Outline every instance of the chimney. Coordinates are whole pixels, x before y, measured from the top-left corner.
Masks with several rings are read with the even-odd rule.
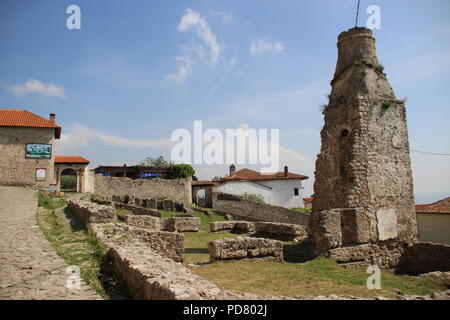
[[[288,167],[287,164],[284,168],[284,176],[287,177],[288,177],[288,172],[289,174],[288,169]]]
[[[56,123],[55,118],[55,114],[54,113],[50,113],[50,119],[49,119],[51,123],[55,124]]]
[[[234,164],[230,165],[230,176],[234,176],[235,174],[235,172],[236,168]]]

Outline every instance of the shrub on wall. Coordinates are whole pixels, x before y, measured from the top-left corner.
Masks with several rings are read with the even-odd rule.
[[[261,203],[265,203],[263,196],[258,194],[253,194],[245,193],[242,197],[247,200],[249,200]]]
[[[194,176],[195,172],[194,168],[191,165],[187,164],[175,164],[177,165],[172,165],[171,168],[173,171],[173,178],[176,179],[186,178]]]

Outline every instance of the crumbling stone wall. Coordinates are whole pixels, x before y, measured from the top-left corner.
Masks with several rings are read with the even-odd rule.
[[[413,189],[405,106],[403,101],[397,100],[393,91],[379,65],[375,50],[375,41],[370,30],[363,28],[355,28],[340,34],[338,43],[339,55],[329,103],[324,112],[325,124],[321,133],[322,141],[322,148],[316,163],[313,208],[310,230],[318,251],[321,252],[344,245],[356,245],[394,239],[411,243],[416,241],[417,233],[416,218],[414,208]]]
[[[266,204],[244,199],[242,197],[218,192],[213,192],[213,208],[231,214],[239,219],[248,220],[272,222],[296,224],[302,225],[307,228],[308,227],[310,215],[281,207]]]
[[[112,223],[107,224],[95,224],[91,225],[91,229],[96,237],[105,241],[124,244],[138,241],[151,249],[158,254],[178,262],[182,262],[184,257],[184,235],[179,233],[149,230],[131,226],[126,224]]]
[[[302,226],[293,224],[274,223],[256,222],[255,225],[255,233],[259,236],[275,239],[290,241],[291,240],[300,241],[305,241],[308,237],[308,233],[306,228]]]
[[[211,222],[210,225],[210,231],[213,232],[222,232],[224,231],[234,233],[245,233],[249,234],[255,232],[255,224],[254,222],[244,221],[219,221],[215,222]]]
[[[141,228],[148,229],[156,231],[160,231],[161,229],[161,219],[157,217],[149,216],[129,215],[124,217],[124,221],[129,225]]]
[[[151,216],[160,218],[163,215],[159,212],[158,212],[153,209],[141,207],[134,205],[116,202],[113,202],[115,208],[121,208],[127,210],[131,212],[135,215]]]
[[[283,244],[279,241],[266,239],[245,237],[238,237],[234,239],[226,238],[212,241],[208,243],[208,248],[210,256],[210,261],[212,262],[220,260],[247,259],[256,259],[254,258],[262,259],[266,261],[277,262],[283,262]]]
[[[199,217],[187,215],[178,215],[162,220],[167,220],[163,222],[164,230],[172,232],[198,232],[201,224],[201,221]]]
[[[113,222],[117,219],[116,213],[113,207],[94,203],[76,199],[69,199],[67,206],[69,210],[77,215],[82,221],[88,225],[92,223],[104,223]]]
[[[450,245],[430,243],[417,243],[411,244],[404,242],[392,240],[382,242],[337,248],[328,251],[327,256],[339,263],[349,266],[356,265],[354,266],[369,265],[377,265],[381,268],[395,268],[397,271],[414,275],[437,271],[450,271]]]
[[[186,204],[188,205],[192,203],[191,186],[191,178],[170,180],[160,179],[143,179],[133,180],[128,178],[95,176],[95,193],[106,198],[110,198],[113,196],[128,196],[141,199],[147,199],[166,198],[173,201]]]

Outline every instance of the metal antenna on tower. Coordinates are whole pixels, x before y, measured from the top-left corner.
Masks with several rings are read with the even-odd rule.
[[[360,8],[360,0],[358,0],[357,11],[356,18],[355,29],[358,25],[359,14]]]

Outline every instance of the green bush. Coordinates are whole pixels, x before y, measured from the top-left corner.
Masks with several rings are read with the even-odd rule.
[[[257,194],[253,194],[245,193],[243,196],[244,199],[253,201],[261,203],[265,203],[263,196]]]
[[[382,64],[379,64],[375,66],[375,69],[380,72],[383,73],[385,68]]]
[[[179,179],[186,178],[194,176],[195,172],[194,168],[191,165],[187,164],[175,164],[177,165],[173,165],[169,168],[171,168],[173,172],[173,178],[175,179]]]

